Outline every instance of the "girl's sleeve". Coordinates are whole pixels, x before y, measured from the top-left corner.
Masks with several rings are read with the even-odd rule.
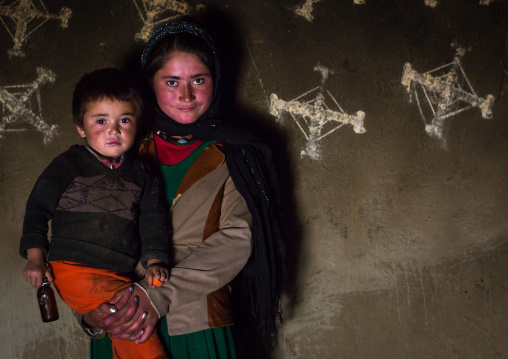
[[[171,269],[171,278],[158,288],[149,288],[144,280],[141,283],[146,290],[154,306],[161,316],[178,307],[189,303],[217,290],[231,281],[242,270],[250,256],[252,250],[251,231],[251,216],[244,198],[240,195],[229,176],[225,184],[224,193],[222,203],[219,230],[215,232],[192,251],[192,253]]]

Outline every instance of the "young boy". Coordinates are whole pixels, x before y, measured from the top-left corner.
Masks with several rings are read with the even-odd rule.
[[[87,146],[74,145],[54,159],[38,179],[27,203],[19,254],[29,260],[24,269],[24,279],[38,289],[42,285],[44,276],[55,285],[64,302],[77,312],[84,314],[112,299],[117,290],[126,288],[132,284],[129,276],[139,259],[146,269],[146,278],[149,285],[154,286],[157,279],[163,283],[169,276],[171,228],[167,216],[167,208],[157,176],[136,155],[136,150],[129,151],[134,143],[138,123],[143,105],[139,90],[127,75],[116,69],[102,69],[85,75],[77,84],[73,96],[73,120],[79,135],[87,141]],[[166,358],[163,347],[155,334],[146,343],[135,345],[131,342],[112,338],[115,357]],[[48,223],[52,221],[52,240],[48,242]]]

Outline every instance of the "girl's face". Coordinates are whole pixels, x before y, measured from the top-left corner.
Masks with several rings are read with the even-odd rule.
[[[211,103],[213,95],[213,82],[210,71],[194,54],[182,52],[174,52],[169,58],[162,68],[155,73],[153,80],[153,86],[157,102],[163,112],[177,122],[183,124],[187,124],[194,123],[200,116],[204,114],[209,107]]]

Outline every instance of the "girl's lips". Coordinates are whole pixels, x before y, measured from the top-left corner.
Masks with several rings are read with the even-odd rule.
[[[196,107],[186,107],[184,108],[178,108],[180,111],[185,112],[189,112],[193,111]]]
[[[107,145],[113,146],[117,146],[121,144],[120,142],[116,141],[110,141],[112,142],[108,142]]]

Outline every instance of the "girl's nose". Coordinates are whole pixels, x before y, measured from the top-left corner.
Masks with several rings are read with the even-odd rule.
[[[190,84],[185,84],[181,86],[180,96],[180,100],[184,102],[190,102],[194,100],[195,98],[193,91],[192,85]]]

